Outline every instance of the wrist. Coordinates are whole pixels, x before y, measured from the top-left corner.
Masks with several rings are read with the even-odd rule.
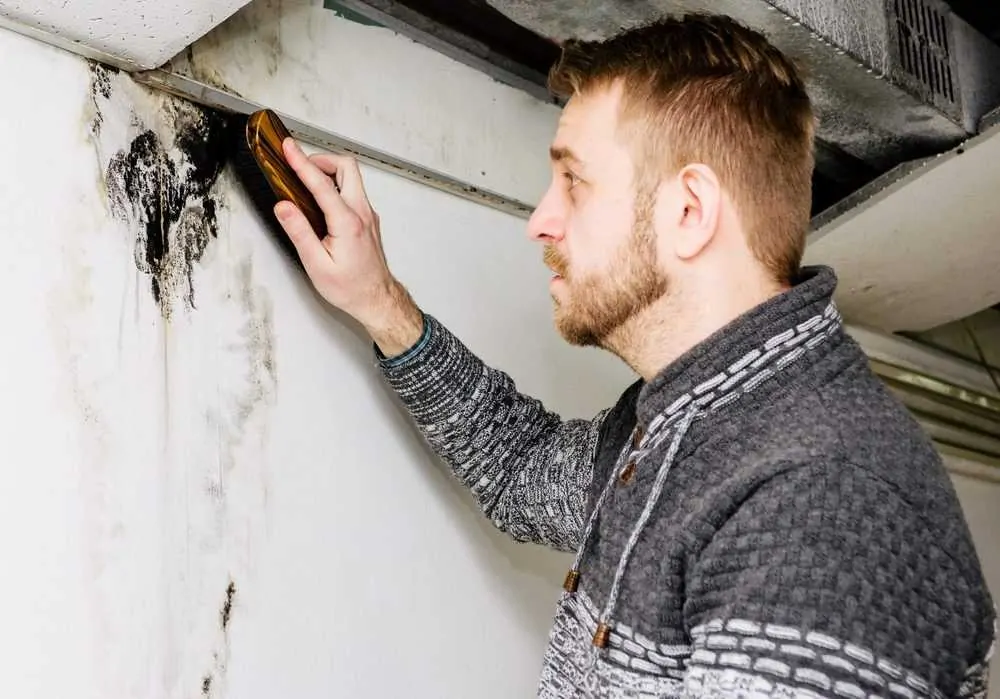
[[[381,353],[386,357],[390,358],[403,354],[417,343],[423,334],[424,328],[423,314],[403,286],[396,281],[389,289],[376,309],[361,322]]]

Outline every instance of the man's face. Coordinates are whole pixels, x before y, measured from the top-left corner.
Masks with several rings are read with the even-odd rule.
[[[554,301],[556,327],[568,342],[580,345],[602,345],[608,336],[667,292],[667,280],[657,263],[657,244],[653,221],[655,184],[636,187],[634,159],[617,134],[619,96],[616,90],[601,90],[582,97],[576,96],[565,106],[551,150],[553,181],[528,223],[531,238],[544,244],[544,261],[555,274],[549,286]]]

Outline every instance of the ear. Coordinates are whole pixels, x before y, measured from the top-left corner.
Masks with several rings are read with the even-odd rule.
[[[674,243],[675,253],[681,259],[690,260],[699,254],[712,240],[717,230],[721,214],[722,192],[718,178],[712,169],[702,164],[691,164],[681,169],[676,178],[679,189],[681,208],[676,230],[677,234]]]

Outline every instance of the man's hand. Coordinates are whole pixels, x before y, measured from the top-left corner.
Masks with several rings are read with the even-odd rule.
[[[353,158],[328,154],[306,155],[291,137],[283,143],[284,156],[316,200],[325,215],[328,233],[321,241],[300,210],[292,202],[282,201],[275,206],[275,215],[294,245],[311,282],[326,301],[352,316],[364,326],[384,354],[391,356],[401,353],[416,343],[422,333],[422,315],[410,296],[389,270],[382,247],[378,217],[367,198],[358,164]]]

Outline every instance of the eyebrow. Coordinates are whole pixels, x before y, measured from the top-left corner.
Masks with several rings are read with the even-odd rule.
[[[570,149],[568,147],[552,146],[550,149],[550,157],[553,162],[569,162],[578,165],[582,165],[582,162],[578,156]]]

